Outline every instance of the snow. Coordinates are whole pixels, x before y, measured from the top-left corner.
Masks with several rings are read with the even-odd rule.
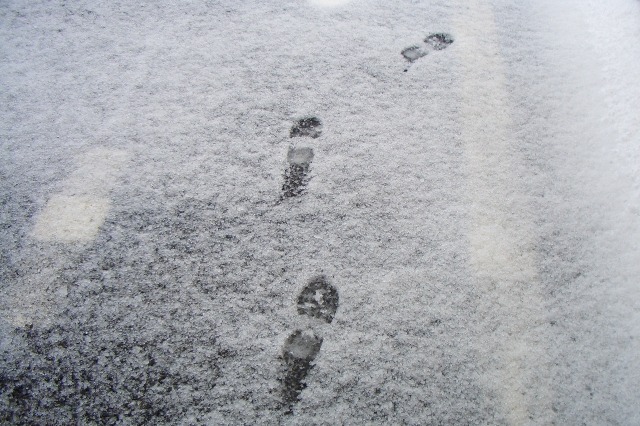
[[[309,2],[311,5],[330,8],[344,5],[349,3],[350,0],[310,0]]]
[[[640,3],[629,0],[602,2],[534,2],[321,0],[270,2],[213,1],[190,4],[14,1],[0,5],[0,112],[0,283],[0,420],[11,424],[639,424],[640,334],[640,115]],[[340,296],[332,322],[320,321],[298,310],[299,296],[317,276],[325,276]],[[284,384],[293,367],[284,360],[287,342],[314,360],[290,415],[283,408]],[[296,165],[302,190],[283,198],[286,172]],[[453,42],[440,50],[426,40],[433,34],[450,35]],[[314,116],[322,123],[313,129],[291,129]],[[406,59],[401,52],[413,45],[426,54]],[[298,330],[321,349],[292,338]]]
[[[92,241],[96,236],[108,213],[109,207],[109,193],[117,181],[119,171],[127,160],[127,151],[111,151],[104,149],[96,149],[85,154],[74,171],[62,185],[61,193],[53,195],[39,215],[33,229],[33,236],[37,239],[53,241]]]

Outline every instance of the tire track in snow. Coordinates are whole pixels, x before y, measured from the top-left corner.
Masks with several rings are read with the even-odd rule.
[[[485,344],[485,362],[489,365],[495,364],[488,377],[489,384],[501,397],[504,414],[511,424],[523,424],[534,419],[543,423],[550,420],[550,386],[535,369],[544,361],[546,343],[538,338],[535,328],[545,316],[543,300],[538,288],[539,284],[534,239],[533,224],[528,215],[525,196],[518,192],[523,183],[516,170],[517,160],[514,156],[512,123],[510,117],[511,108],[506,90],[505,70],[498,48],[495,18],[488,4],[473,0],[454,23],[457,47],[463,67],[461,87],[462,101],[461,111],[462,135],[465,147],[469,209],[469,236],[471,268],[485,300],[480,301],[488,315],[498,316],[499,327],[493,336],[485,336],[491,340]],[[499,344],[495,347],[490,347],[494,340]]]

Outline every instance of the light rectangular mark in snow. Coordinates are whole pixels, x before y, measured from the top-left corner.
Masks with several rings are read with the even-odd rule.
[[[43,241],[78,242],[87,242],[93,240],[98,233],[100,227],[104,222],[110,206],[110,194],[117,181],[122,167],[129,157],[127,151],[99,148],[90,151],[80,158],[76,169],[63,184],[61,191],[51,197],[37,218],[32,235],[37,239]]]
[[[34,230],[34,236],[41,240],[68,242],[81,241],[90,241],[97,235],[99,228],[104,221],[109,207],[109,200],[105,198],[86,196],[71,196],[56,194],[50,199],[39,217]]]

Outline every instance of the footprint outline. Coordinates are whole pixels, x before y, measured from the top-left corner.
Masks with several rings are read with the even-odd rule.
[[[434,32],[436,33],[431,33],[423,39],[424,46],[418,45],[413,45],[405,48],[399,53],[409,62],[404,71],[406,73],[415,62],[423,57],[427,56],[430,51],[440,51],[445,49],[451,45],[455,40],[451,34],[444,32]]]
[[[287,160],[288,166],[284,172],[284,181],[280,198],[280,202],[285,199],[299,196],[303,194],[310,179],[309,174],[310,169],[314,156],[314,152],[313,148],[306,146],[299,146],[290,145],[287,155]],[[322,132],[322,121],[318,118],[314,116],[305,116],[295,121],[289,132],[290,138],[304,137],[314,139],[319,137]]]
[[[302,391],[307,387],[306,378],[309,372],[314,366],[313,362],[320,351],[324,339],[310,326],[304,329],[296,328],[288,337],[282,347],[282,356],[285,366],[285,374],[282,380],[282,404],[286,415],[291,415]],[[339,295],[337,289],[329,281],[325,275],[319,275],[310,279],[300,291],[296,301],[298,315],[303,315],[322,324],[330,324],[333,320],[339,306]]]

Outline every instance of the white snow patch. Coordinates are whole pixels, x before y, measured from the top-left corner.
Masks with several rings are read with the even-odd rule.
[[[34,236],[41,240],[56,240],[65,242],[84,241],[90,241],[96,236],[101,225],[104,221],[110,204],[108,199],[88,196],[68,196],[56,194],[50,199],[40,216],[34,230]]]
[[[315,6],[326,7],[335,7],[344,5],[348,4],[352,0],[310,0],[310,3]]]
[[[114,186],[122,166],[129,156],[126,151],[100,148],[89,152],[80,159],[78,168],[65,182],[61,193],[53,195],[39,216],[33,230],[33,235],[36,239],[44,241],[79,242],[91,241],[97,234],[106,217],[110,205],[109,194]]]

